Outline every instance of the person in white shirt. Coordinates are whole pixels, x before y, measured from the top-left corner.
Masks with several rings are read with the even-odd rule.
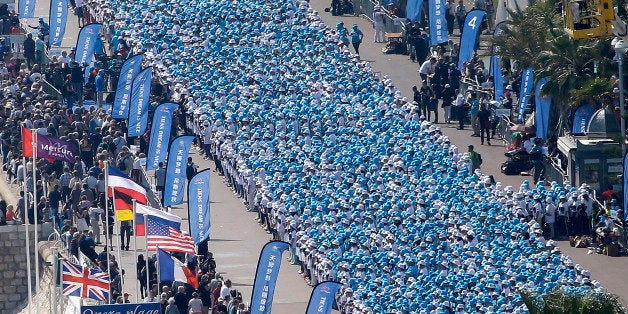
[[[554,239],[555,234],[555,230],[554,225],[556,221],[556,206],[555,206],[551,197],[547,197],[546,199],[545,216],[544,214],[545,223],[549,229],[550,234],[549,238]]]
[[[380,43],[384,42],[384,25],[385,27],[384,20],[385,14],[382,10],[381,6],[377,5],[376,5],[373,12],[373,25],[375,30],[374,41],[376,43]]]
[[[227,279],[221,288],[220,293],[220,297],[225,298],[230,295],[231,290],[230,289],[232,285],[231,280]]]

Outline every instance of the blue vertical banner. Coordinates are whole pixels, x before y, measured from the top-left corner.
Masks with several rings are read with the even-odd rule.
[[[102,24],[97,23],[93,23],[84,26],[80,31],[77,42],[76,49],[75,61],[80,65],[87,65],[91,63],[94,53],[94,49],[96,40],[102,27]]]
[[[152,67],[148,67],[140,72],[133,81],[131,91],[128,122],[128,137],[142,136],[147,128],[148,120],[148,114],[152,76],[153,76]]]
[[[471,60],[473,53],[475,50],[475,45],[477,37],[478,36],[481,24],[487,12],[483,10],[472,10],[467,13],[465,18],[465,22],[461,37],[460,44],[459,53],[458,68],[462,73],[464,68],[464,63]]]
[[[190,236],[193,237],[197,245],[207,239],[210,235],[210,176],[211,170],[207,169],[197,173],[188,183],[188,211]]]
[[[120,119],[126,119],[129,115],[129,106],[133,81],[140,71],[141,69],[144,54],[138,54],[127,59],[122,65],[119,77],[114,101],[111,114],[113,118]]]
[[[446,0],[429,0],[429,14],[430,32],[430,36],[431,46],[435,46],[439,44],[448,42],[448,34],[446,18]]]
[[[170,145],[167,165],[164,191],[163,206],[170,206],[180,204],[183,202],[184,191],[185,185],[187,160],[190,148],[194,139],[194,136],[183,135],[174,139]]]
[[[171,133],[172,121],[174,111],[178,108],[178,104],[174,103],[165,103],[158,106],[155,110],[151,127],[151,131],[148,146],[148,150],[146,168],[148,170],[154,170],[159,168],[159,163],[166,160],[167,152]]]
[[[494,86],[494,100],[500,101],[500,100],[503,95],[504,91],[504,87],[503,74],[501,66],[501,59],[498,53],[500,48],[494,45],[492,51],[491,61],[490,68],[490,74],[493,78]],[[504,25],[503,22],[496,26],[494,32],[493,36],[498,37],[501,32],[501,26]]]
[[[532,68],[528,68],[523,71],[521,79],[521,85],[518,102],[518,120],[517,118],[518,123],[523,123],[525,116],[525,111],[529,103],[529,99],[531,94],[533,90],[534,83],[533,82],[534,76]]]
[[[331,313],[332,308],[335,298],[335,297],[342,285],[341,283],[333,281],[325,281],[320,283],[313,289],[306,313],[307,314],[327,314]]]
[[[422,10],[423,0],[408,0],[406,4],[406,18],[409,19],[412,23],[416,22],[420,22],[421,18],[421,14]]]
[[[68,11],[68,0],[51,0],[50,4],[49,31],[49,42],[50,46],[57,47],[61,46],[62,41],[65,31],[67,19]]]
[[[547,136],[549,127],[549,119],[551,103],[551,98],[546,96],[541,96],[541,91],[544,85],[549,81],[549,77],[543,77],[536,83],[535,92],[535,115],[536,133],[537,137],[544,138],[542,139],[547,140]]]
[[[290,247],[289,243],[282,241],[272,241],[267,243],[266,243],[262,249],[258,263],[257,268],[252,295],[251,306],[251,313],[256,313],[261,314],[266,313],[271,314],[272,301],[277,278],[278,276],[282,258],[282,253]]]
[[[628,178],[628,153],[624,156],[623,169],[623,179],[622,177],[623,185],[623,191],[622,189],[623,199],[624,217],[625,221],[628,221],[628,216],[625,212],[626,208],[628,208],[628,180],[625,178]]]
[[[19,0],[18,5],[18,13],[19,19],[33,18],[34,16],[34,10],[36,2],[35,0]]]
[[[584,135],[587,131],[588,124],[592,117],[598,109],[596,105],[590,104],[585,104],[580,106],[575,110],[573,118],[572,133],[574,135]]]

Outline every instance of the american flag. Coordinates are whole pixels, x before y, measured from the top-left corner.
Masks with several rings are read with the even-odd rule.
[[[62,279],[63,281],[63,295],[78,296],[84,298],[89,298],[101,301],[108,300],[109,296],[110,280],[109,275],[105,272],[80,266],[64,260],[63,265]]]
[[[163,250],[170,252],[179,252],[195,254],[194,240],[191,236],[183,234],[175,228],[160,223],[152,219],[148,218],[146,222],[146,229],[148,250],[152,251],[156,251],[158,247]]]

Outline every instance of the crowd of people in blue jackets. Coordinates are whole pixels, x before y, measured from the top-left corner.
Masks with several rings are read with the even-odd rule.
[[[454,146],[435,124],[425,120],[416,104],[407,100],[388,78],[377,79],[367,62],[359,60],[342,41],[342,34],[325,25],[306,1],[214,1],[153,1],[89,0],[85,2],[93,17],[104,23],[113,46],[122,41],[133,54],[145,52],[146,66],[153,66],[160,80],[171,88],[173,100],[182,104],[189,117],[187,127],[196,132],[207,154],[252,209],[259,211],[260,222],[277,238],[291,243],[292,263],[301,264],[301,272],[311,285],[324,280],[337,280],[344,285],[336,301],[343,313],[526,312],[519,290],[523,289],[546,293],[558,287],[570,292],[603,291],[599,283],[590,279],[590,273],[561,252],[545,224],[558,214],[557,206],[563,198],[579,202],[592,193],[588,186],[574,187],[540,181],[535,187],[525,181],[519,187],[503,186],[474,167],[469,153]]]

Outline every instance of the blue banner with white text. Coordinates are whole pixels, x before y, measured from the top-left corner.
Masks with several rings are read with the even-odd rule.
[[[145,303],[133,304],[129,303],[125,304],[116,304],[94,305],[82,305],[80,312],[82,314],[150,314],[159,314],[161,310],[160,303],[156,302],[152,302],[150,303]]]
[[[267,243],[266,243],[262,249],[258,263],[254,284],[251,303],[251,313],[256,313],[260,314],[267,313],[271,313],[272,301],[277,278],[278,276],[282,258],[282,253],[290,247],[289,243],[282,241],[272,241]]]
[[[49,34],[49,42],[50,46],[57,47],[61,46],[62,41],[65,31],[67,19],[68,9],[68,0],[51,0],[50,5],[50,11]]]
[[[94,55],[95,42],[99,35],[102,25],[98,23],[93,23],[84,26],[79,32],[79,36],[77,41],[76,50],[75,60],[78,64],[82,66],[90,64]]]
[[[541,91],[544,85],[549,81],[549,77],[543,77],[536,83],[535,92],[535,116],[536,132],[536,136],[545,140],[547,140],[547,136],[549,127],[549,121],[551,102],[551,98],[546,96],[541,96]]]
[[[140,72],[134,80],[132,85],[129,109],[128,130],[128,136],[131,137],[139,136],[143,135],[147,128],[148,120],[148,114],[150,95],[151,83],[153,74],[152,71],[152,67],[148,67]]]
[[[339,290],[342,286],[342,284],[334,281],[326,281],[318,284],[314,289],[311,295],[306,314],[327,314],[331,313],[332,307],[335,300],[335,297]]]
[[[501,66],[501,59],[498,53],[499,49],[498,46],[494,45],[492,51],[491,61],[490,66],[490,74],[493,78],[494,86],[494,100],[499,101],[503,95],[504,91],[504,85],[503,74]],[[503,22],[496,26],[494,32],[493,36],[498,37],[501,32],[501,26],[504,25]]]
[[[580,106],[575,110],[573,119],[572,132],[573,135],[584,135],[587,130],[589,122],[594,114],[598,109],[596,105],[590,104],[585,104]]]
[[[187,160],[190,148],[194,139],[194,136],[183,135],[174,139],[170,145],[167,165],[164,191],[163,206],[170,206],[180,204],[183,202],[186,178],[186,174]]]
[[[446,0],[428,0],[429,6],[430,38],[431,46],[435,46],[439,44],[448,42],[448,34],[446,18]]]
[[[178,108],[178,104],[174,103],[165,103],[158,106],[155,110],[151,127],[150,138],[148,145],[148,152],[147,157],[146,170],[154,170],[159,168],[159,163],[166,160],[167,153],[171,132],[172,120],[174,111]]]
[[[625,178],[628,178],[628,153],[627,153],[624,158],[623,167],[623,192],[622,190],[623,196],[623,205],[624,211],[628,206],[628,180]],[[628,215],[624,214],[625,218],[625,221],[628,221]]]
[[[529,103],[530,96],[533,90],[534,83],[533,79],[534,79],[533,68],[528,68],[523,71],[521,80],[521,86],[519,96],[518,107],[518,120],[517,118],[518,123],[523,123],[525,116],[525,111]]]
[[[127,119],[129,115],[129,107],[131,95],[131,90],[133,81],[140,71],[141,69],[144,54],[139,54],[129,58],[123,63],[118,80],[115,97],[111,114],[113,118],[120,119]]]
[[[459,53],[458,68],[462,73],[464,68],[464,63],[471,60],[472,56],[476,49],[476,42],[479,32],[481,24],[487,12],[483,10],[472,10],[467,13],[465,18],[465,22],[461,37],[460,44]]]
[[[19,19],[33,18],[34,16],[34,10],[36,2],[36,0],[19,0],[18,5],[18,11]]]
[[[194,238],[196,245],[207,239],[210,235],[210,176],[211,170],[207,169],[196,174],[188,183],[188,211],[190,236]]]
[[[412,23],[416,22],[420,22],[422,9],[423,1],[424,0],[408,0],[406,4],[406,18],[409,19]]]

